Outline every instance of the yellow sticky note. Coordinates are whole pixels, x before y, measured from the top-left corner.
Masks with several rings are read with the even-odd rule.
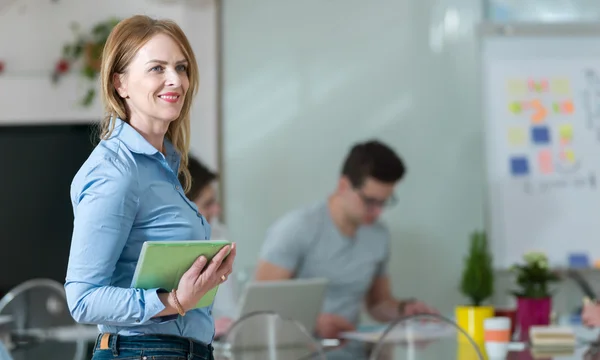
[[[563,124],[559,126],[559,134],[560,138],[563,143],[569,143],[572,141],[573,137],[573,129],[571,124]]]
[[[575,155],[573,150],[571,149],[566,149],[562,152],[562,156],[561,157],[565,160],[570,163],[574,163],[575,161]]]
[[[525,80],[522,80],[512,79],[507,81],[507,90],[509,94],[514,95],[522,95],[526,93],[527,91],[527,84]]]
[[[508,129],[508,140],[511,145],[521,145],[525,144],[525,143],[527,136],[525,129],[520,127],[513,127]]]
[[[560,79],[555,79],[551,81],[551,90],[555,93],[565,95],[570,93],[570,89],[569,80],[564,78]]]

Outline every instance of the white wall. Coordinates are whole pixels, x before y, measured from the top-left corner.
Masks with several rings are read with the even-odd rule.
[[[384,214],[393,237],[392,270],[395,293],[400,296],[419,296],[447,311],[461,300],[457,288],[469,234],[472,230],[483,227],[483,190],[482,123],[479,113],[477,58],[474,24],[480,20],[480,0],[387,0],[374,3],[360,0],[252,1],[224,1],[224,138],[226,218],[233,240],[239,242],[238,262],[242,267],[254,264],[267,227],[285,211],[325,197],[333,190],[344,157],[353,142],[376,137],[392,145],[405,159],[409,168],[407,178],[397,189],[399,204]]]
[[[79,107],[78,102],[88,89],[88,83],[76,74],[67,75],[56,85],[51,82],[51,73],[62,52],[63,45],[75,39],[69,25],[74,21],[78,22],[84,27],[90,28],[98,22],[114,16],[123,18],[135,14],[146,14],[154,17],[167,18],[177,21],[187,33],[198,58],[202,80],[200,94],[194,106],[192,122],[192,149],[212,166],[216,164],[216,90],[216,50],[215,30],[216,8],[213,0],[164,1],[156,0],[129,0],[125,1],[111,0],[61,0],[57,2],[32,0],[11,1],[9,6],[0,6],[0,59],[6,63],[5,72],[0,74],[0,124],[19,123],[59,123],[96,121],[104,114],[98,97],[90,108]]]

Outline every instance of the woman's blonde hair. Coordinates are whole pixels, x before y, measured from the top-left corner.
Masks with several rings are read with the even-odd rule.
[[[100,124],[100,139],[106,139],[111,136],[117,117],[126,122],[130,119],[125,101],[117,92],[113,80],[113,74],[124,74],[140,48],[155,35],[162,34],[170,36],[179,46],[188,63],[187,72],[189,80],[189,88],[185,96],[184,103],[179,117],[170,123],[166,136],[172,143],[181,157],[179,173],[184,180],[182,184],[186,192],[190,189],[191,179],[188,167],[188,154],[190,146],[190,110],[193,97],[197,94],[198,82],[198,69],[195,56],[187,38],[181,28],[174,21],[153,19],[147,16],[137,15],[121,21],[116,25],[110,34],[103,49],[100,75],[101,81],[101,94],[105,109],[105,115]]]

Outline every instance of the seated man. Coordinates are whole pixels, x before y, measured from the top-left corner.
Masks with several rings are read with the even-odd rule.
[[[340,332],[353,330],[359,319],[361,306],[364,302],[370,315],[377,321],[389,322],[400,316],[437,312],[421,302],[410,300],[398,300],[393,297],[387,268],[389,259],[390,235],[386,227],[377,220],[383,209],[396,201],[393,194],[396,184],[404,177],[405,167],[401,159],[386,145],[376,140],[355,145],[347,156],[335,191],[327,200],[286,214],[269,229],[261,252],[256,274],[257,281],[323,277],[330,280],[322,312],[317,322],[317,334],[323,338],[337,338]]]

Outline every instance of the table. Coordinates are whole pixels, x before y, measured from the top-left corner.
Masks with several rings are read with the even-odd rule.
[[[454,338],[445,338],[435,340],[425,344],[389,344],[384,352],[386,353],[377,360],[478,360],[476,353],[471,344],[460,343]],[[266,350],[253,350],[245,349],[232,353],[217,346],[215,352],[215,360],[315,360],[321,358],[310,351],[307,346],[289,347]],[[591,348],[585,345],[580,345],[571,354],[539,358],[534,357],[529,349],[509,353],[507,360],[534,360],[538,359],[549,360],[600,360],[600,348]],[[369,356],[373,345],[356,342],[349,342],[337,347],[326,348],[326,360],[370,360]]]

